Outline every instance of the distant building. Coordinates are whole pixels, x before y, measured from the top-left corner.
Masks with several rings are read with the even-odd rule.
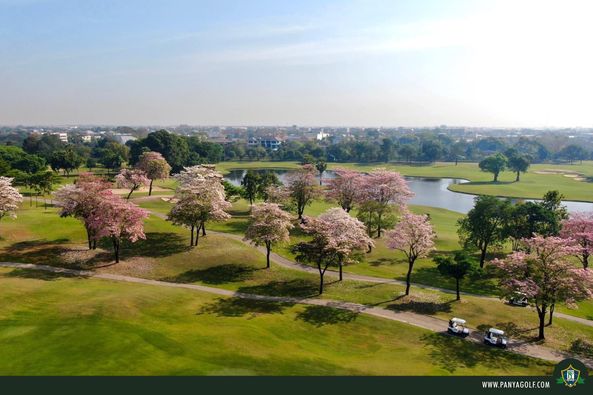
[[[53,135],[57,136],[60,140],[62,142],[67,143],[68,141],[68,133],[64,132],[52,132],[51,135]]]
[[[275,150],[279,149],[283,142],[282,138],[274,137],[250,137],[248,140],[247,145],[251,147],[260,146],[271,150]]]

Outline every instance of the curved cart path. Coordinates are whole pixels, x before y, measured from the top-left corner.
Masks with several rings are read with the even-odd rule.
[[[289,260],[272,251],[270,254],[270,259],[277,264],[283,267],[319,275],[318,270],[313,267]],[[395,284],[405,286],[405,282],[400,280],[362,275],[344,272],[342,278],[357,281],[384,284]],[[555,311],[554,316],[560,318],[568,320],[593,327],[593,320],[591,320]],[[243,243],[249,246],[254,247],[254,246],[244,239],[239,235],[223,232],[207,230],[207,234],[214,234],[229,238]],[[455,294],[454,290],[421,284],[413,283],[415,287],[451,294]],[[500,302],[500,299],[495,297],[469,293],[465,292],[460,292],[463,295]],[[339,273],[328,268],[325,275],[334,278],[338,278]],[[148,210],[153,215],[162,219],[166,219],[167,215],[149,210]],[[262,246],[255,247],[260,253],[266,255],[266,249]],[[155,197],[142,197],[137,199],[148,200]]]
[[[168,287],[189,289],[227,297],[233,297],[252,300],[260,300],[273,302],[322,306],[351,311],[357,313],[365,314],[408,324],[435,332],[446,334],[447,321],[437,318],[409,312],[398,312],[376,307],[371,307],[359,304],[339,301],[329,299],[282,297],[250,294],[201,285],[177,283],[146,279],[115,274],[101,273],[85,270],[68,269],[44,265],[4,262],[0,262],[0,267],[30,270],[40,270],[54,273],[116,281]],[[518,354],[550,361],[557,362],[567,358],[573,357],[573,355],[546,347],[525,342],[509,340],[508,350]],[[483,342],[480,332],[475,332],[465,339],[477,343]],[[578,358],[589,366],[593,366],[593,360],[581,357]]]

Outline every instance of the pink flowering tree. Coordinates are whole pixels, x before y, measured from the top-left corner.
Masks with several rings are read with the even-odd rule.
[[[171,167],[162,155],[157,152],[150,151],[144,153],[140,156],[136,168],[145,172],[146,176],[150,181],[149,186],[149,195],[151,197],[153,182],[155,180],[168,178],[171,170]]]
[[[214,170],[214,166],[206,165],[199,165],[186,168],[174,177],[180,182],[175,195],[177,202],[168,215],[168,219],[175,224],[188,227],[191,232],[190,245],[197,246],[199,241],[199,232],[202,231],[202,235],[206,236],[206,221],[223,221],[231,218],[227,211],[232,208],[232,204],[227,201],[221,174]],[[194,230],[198,231],[194,242]]]
[[[575,301],[593,298],[593,275],[591,271],[574,267],[569,258],[579,251],[580,247],[576,245],[571,241],[558,237],[546,237],[536,236],[532,238],[523,240],[527,252],[515,252],[502,260],[494,260],[493,262],[502,272],[500,283],[505,295],[511,295],[517,293],[525,294],[529,301],[535,305],[539,320],[539,332],[538,339],[545,340],[545,323],[546,313],[550,312],[550,324],[551,324],[555,303],[564,302],[570,307],[577,307]]]
[[[305,164],[299,169],[292,172],[287,175],[287,189],[290,199],[296,210],[299,220],[303,218],[304,209],[307,205],[311,204],[314,199],[319,196],[319,189],[316,184],[315,171],[315,167],[309,164]]]
[[[331,208],[316,218],[307,217],[301,225],[302,229],[312,236],[312,240],[300,243],[293,247],[293,252],[297,255],[297,260],[316,264],[320,275],[319,293],[323,294],[324,274],[330,265],[338,266],[340,271],[340,280],[342,280],[342,266],[347,263],[353,263],[357,261],[356,253],[366,250],[373,245],[373,241],[367,236],[364,225],[340,208]]]
[[[90,226],[97,238],[107,238],[111,240],[113,246],[115,263],[119,263],[120,259],[120,252],[122,241],[127,241],[133,243],[140,239],[145,239],[144,226],[144,219],[148,217],[148,212],[132,203],[116,195],[112,195],[107,198],[102,200],[90,220]]]
[[[75,184],[70,184],[60,187],[54,194],[55,205],[60,208],[60,216],[65,217],[71,216],[80,220],[83,224],[87,233],[87,237],[89,249],[96,248],[97,237],[91,225],[91,221],[103,200],[112,198],[111,184],[105,180],[88,173],[83,173],[79,177]]]
[[[406,289],[405,294],[409,295],[411,275],[415,261],[419,258],[426,257],[429,253],[435,249],[435,242],[436,234],[434,231],[427,215],[417,215],[406,211],[395,228],[387,233],[387,244],[389,248],[401,251],[404,253],[408,261],[408,269],[406,279]]]
[[[570,217],[562,222],[562,226],[560,234],[562,238],[574,240],[580,246],[580,250],[576,255],[583,265],[584,270],[588,268],[590,254],[593,253],[593,213],[572,213]]]
[[[249,224],[245,236],[245,240],[251,241],[254,245],[259,246],[264,245],[266,248],[266,267],[270,269],[270,254],[272,246],[278,243],[288,242],[290,239],[290,230],[294,227],[292,223],[292,216],[280,208],[278,204],[272,203],[263,203],[252,206]]]
[[[345,169],[336,169],[335,172],[336,177],[327,181],[326,182],[326,198],[330,201],[334,201],[338,203],[342,209],[348,212],[352,209],[357,198],[361,193],[360,186],[363,175],[359,172]]]
[[[0,177],[0,220],[6,216],[16,218],[16,211],[23,199],[22,195],[21,195],[17,189],[12,186],[13,178],[5,177]]]
[[[137,190],[143,186],[148,186],[151,184],[151,180],[147,177],[145,171],[138,169],[122,169],[119,174],[115,178],[116,184],[118,188],[122,188],[129,189],[130,191],[125,199],[129,200],[133,192]]]
[[[390,214],[397,208],[401,209],[413,195],[408,186],[404,178],[397,172],[389,171],[385,169],[376,169],[360,179],[357,197],[357,203],[359,206],[359,217],[365,224],[370,236],[373,229],[376,229],[377,237],[381,237],[383,230],[389,222]]]

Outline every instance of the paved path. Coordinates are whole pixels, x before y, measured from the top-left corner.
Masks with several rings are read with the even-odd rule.
[[[96,278],[100,279],[168,287],[189,289],[227,297],[234,297],[253,300],[261,300],[275,302],[323,306],[355,312],[405,323],[435,332],[446,333],[447,321],[434,317],[408,312],[398,312],[376,307],[371,307],[359,304],[326,299],[282,297],[250,294],[206,286],[191,284],[176,283],[105,273],[98,273],[93,271],[68,269],[50,266],[7,262],[0,262],[0,267],[47,271],[54,273]],[[524,342],[511,340],[508,349],[513,352],[532,357],[557,362],[573,355],[545,347]],[[478,343],[482,342],[481,334],[475,332],[465,339]],[[593,367],[593,360],[580,357],[578,359]]]
[[[292,261],[271,251],[270,257],[273,262],[283,267],[319,275],[317,268]],[[385,284],[393,284],[405,286],[405,282],[400,280],[377,277],[347,273],[343,273],[343,278],[355,281]],[[593,327],[593,321],[560,312],[555,312],[553,316]],[[207,230],[207,234],[214,234],[218,235],[242,242],[247,245],[252,246],[249,242],[246,241],[239,235],[229,233]],[[414,286],[418,288],[436,291],[451,294],[455,294],[454,290],[414,283]],[[498,303],[500,299],[495,297],[469,293],[465,292],[461,292],[462,295],[470,296],[484,299],[488,299]],[[328,268],[325,275],[334,278],[338,278],[339,273]],[[166,215],[164,214],[148,210],[153,215],[162,219],[166,219]],[[155,198],[154,197],[141,197],[136,200],[148,201]],[[265,255],[266,251],[264,247],[254,247],[260,252]]]

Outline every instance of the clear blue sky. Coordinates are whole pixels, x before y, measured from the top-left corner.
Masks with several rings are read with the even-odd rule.
[[[489,126],[592,126],[593,56],[591,49],[593,1],[500,0],[494,1],[224,1],[123,1],[0,0],[0,124],[65,124],[88,123],[127,124],[239,124],[412,126],[437,124]]]

